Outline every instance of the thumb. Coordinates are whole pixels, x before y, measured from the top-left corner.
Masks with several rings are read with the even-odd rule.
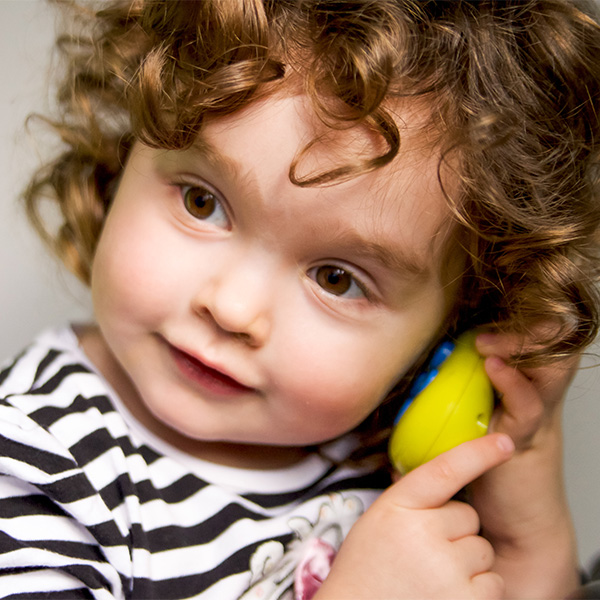
[[[491,469],[505,462],[511,457],[514,450],[514,444],[508,435],[494,433],[459,445],[416,468],[401,479],[388,490],[396,503],[406,508],[421,509],[436,508],[444,505],[458,492],[467,485]]]

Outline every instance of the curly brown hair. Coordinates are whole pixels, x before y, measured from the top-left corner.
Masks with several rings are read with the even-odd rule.
[[[299,177],[293,164],[289,176],[298,185],[321,185],[352,177],[390,162],[399,151],[400,136],[389,106],[394,99],[418,97],[428,104],[443,154],[440,170],[450,168],[460,181],[459,191],[446,197],[456,219],[456,236],[469,258],[450,326],[454,331],[486,324],[520,333],[542,320],[557,325],[529,358],[543,355],[546,359],[579,350],[592,341],[598,329],[597,262],[599,222],[599,119],[595,107],[600,105],[600,28],[591,6],[562,0],[442,1],[404,0],[119,0],[100,3],[97,11],[62,0],[76,18],[78,33],[60,36],[58,46],[66,60],[65,76],[58,90],[58,119],[47,119],[65,143],[58,157],[37,172],[25,195],[28,214],[42,236],[72,271],[87,284],[98,238],[129,149],[136,139],[157,148],[181,149],[190,146],[206,119],[229,114],[262,96],[292,75],[302,81],[320,118],[333,129],[365,124],[382,137],[382,154],[358,159],[326,172]],[[41,204],[49,197],[59,206],[63,222],[55,232],[44,225]]]

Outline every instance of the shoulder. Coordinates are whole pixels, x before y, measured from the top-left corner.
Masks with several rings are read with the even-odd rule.
[[[70,327],[46,331],[37,338],[22,352],[6,364],[0,371],[0,420],[25,427],[34,423],[44,428],[49,428],[60,418],[83,413],[93,405],[103,413],[111,409],[107,386],[100,376],[96,373],[79,348],[76,337]]]
[[[94,381],[93,371],[86,362],[83,354],[78,347],[77,339],[73,331],[68,327],[48,330],[39,335],[31,344],[20,353],[0,367],[0,399],[4,400],[22,395],[32,395],[43,396],[51,393],[64,381],[78,374],[86,375],[83,380]]]
[[[0,457],[3,473],[10,474],[12,469],[23,470],[37,469],[39,478],[43,479],[42,474],[72,469],[79,464],[81,457],[76,457],[76,451],[88,446],[93,434],[95,443],[104,438],[103,446],[114,445],[116,435],[124,435],[125,426],[116,414],[106,384],[93,370],[78,347],[75,335],[69,328],[46,331],[27,348],[4,366],[0,371]]]

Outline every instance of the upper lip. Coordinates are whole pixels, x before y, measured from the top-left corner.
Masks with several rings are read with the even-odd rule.
[[[175,351],[183,355],[190,360],[201,364],[206,369],[213,372],[218,377],[226,380],[230,380],[233,385],[250,390],[255,388],[244,383],[224,368],[217,364],[212,362],[197,354],[186,349],[182,346],[167,341],[167,344]]]

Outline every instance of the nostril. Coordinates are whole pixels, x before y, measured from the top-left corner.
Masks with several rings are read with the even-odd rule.
[[[193,308],[193,313],[223,335],[233,339],[238,340],[244,344],[251,347],[257,347],[264,343],[260,340],[267,334],[261,318],[256,318],[252,323],[248,323],[243,327],[239,328],[243,330],[236,330],[232,323],[225,322],[222,317],[218,318],[208,306],[197,306]]]
[[[211,318],[212,318],[211,314],[207,307],[202,305],[203,306],[193,306],[193,313],[200,317],[204,319]]]
[[[241,332],[236,332],[238,333],[231,333],[232,336],[239,340],[244,342],[245,343],[251,344],[252,342],[252,338],[250,334]]]
[[[221,335],[225,335],[230,339],[240,340],[245,344],[253,347],[263,345],[270,330],[269,300],[265,296],[264,289],[250,286],[243,286],[243,294],[239,285],[235,285],[243,274],[238,277],[229,274],[228,277],[223,276],[219,281],[202,287],[194,297],[191,308],[194,315],[205,322]]]

